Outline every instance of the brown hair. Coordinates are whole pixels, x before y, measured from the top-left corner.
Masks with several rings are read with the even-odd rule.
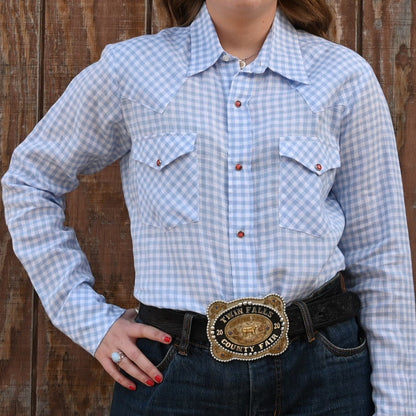
[[[201,8],[205,0],[160,0],[165,9],[168,14],[170,21],[170,26],[186,26],[190,25],[197,15]]]
[[[296,29],[301,29],[316,35],[323,36],[328,32],[332,19],[332,11],[325,0],[278,0],[279,6]],[[186,26],[190,25],[197,15],[204,1],[205,0],[160,0],[167,11],[171,25],[180,26]]]
[[[316,35],[323,36],[328,32],[333,17],[331,8],[328,5],[325,0],[279,0],[279,6],[296,29],[301,29]]]

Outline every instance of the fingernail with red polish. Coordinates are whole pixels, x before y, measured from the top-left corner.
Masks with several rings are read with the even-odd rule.
[[[166,343],[170,343],[172,340],[173,339],[169,336],[166,336],[164,339],[164,340]]]
[[[128,388],[132,391],[136,391],[136,386],[134,385],[130,385]]]
[[[155,377],[155,379],[157,383],[161,383],[163,380],[163,378],[162,377],[158,375],[158,376]]]
[[[147,380],[146,383],[148,386],[153,387],[155,383],[151,380]]]

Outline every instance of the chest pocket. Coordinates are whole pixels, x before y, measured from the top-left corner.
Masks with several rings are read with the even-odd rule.
[[[329,146],[315,137],[281,137],[279,144],[280,166],[279,220],[280,226],[293,230],[302,232],[317,236],[324,235],[328,229],[328,222],[326,210],[326,201],[334,181],[336,170],[340,165],[340,156],[337,148]]]
[[[199,183],[198,160],[196,153],[196,133],[166,133],[166,134],[147,137],[135,142],[132,147],[131,158],[137,184],[137,194],[140,205],[140,215],[142,223],[156,227],[168,229],[199,220]]]

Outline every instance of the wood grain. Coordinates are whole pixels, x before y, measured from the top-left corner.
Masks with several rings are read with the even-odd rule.
[[[39,38],[38,16],[39,6],[37,1],[23,2],[18,0],[0,1],[0,89],[1,93],[0,106],[0,130],[1,134],[0,155],[1,164],[0,169],[0,176],[7,170],[12,151],[36,123],[37,109],[37,79],[38,69],[37,50]],[[29,415],[31,411],[32,385],[32,369],[31,365],[32,347],[32,334],[33,290],[22,267],[13,253],[10,236],[4,223],[3,206],[0,202],[0,373],[0,414],[5,415]]]
[[[151,33],[156,33],[165,28],[170,26],[170,20],[164,8],[161,6],[162,2],[161,0],[152,0],[152,6],[151,13],[152,11],[151,28]]]
[[[414,0],[383,1],[379,0],[363,0],[363,23],[362,48],[363,56],[369,61],[378,77],[388,101],[394,124],[403,177],[405,197],[412,251],[414,273],[416,277],[416,119],[416,105],[415,101],[416,85],[416,9]]]
[[[329,34],[330,40],[341,44],[354,50],[359,53],[361,52],[361,21],[362,17],[361,0],[351,0],[347,2],[343,0],[334,0],[330,2],[330,4],[333,10],[334,18]]]

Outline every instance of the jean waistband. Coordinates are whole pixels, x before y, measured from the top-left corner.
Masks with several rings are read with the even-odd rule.
[[[290,303],[286,309],[289,322],[289,330],[288,334],[289,340],[299,336],[306,336],[309,341],[313,341],[315,331],[353,318],[357,316],[360,308],[360,300],[355,293],[346,291],[342,274],[338,274],[310,296]],[[158,308],[140,303],[138,317],[141,322],[158,328],[168,333],[175,339],[181,336],[184,325],[185,317],[191,317],[189,321],[190,329],[189,342],[201,345],[208,345],[207,328],[207,315],[189,311]]]

